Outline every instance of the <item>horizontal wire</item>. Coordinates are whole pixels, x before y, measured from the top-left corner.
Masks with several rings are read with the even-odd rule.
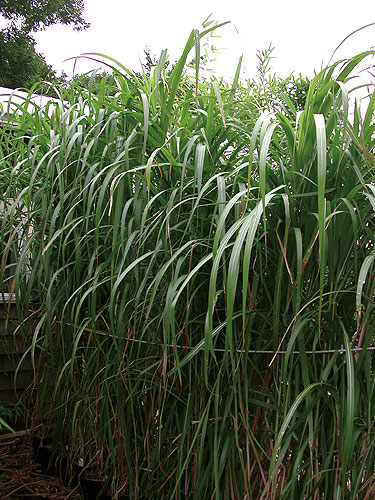
[[[178,345],[168,344],[159,344],[155,342],[148,342],[148,341],[131,338],[126,339],[132,342],[162,346],[170,348],[176,348],[188,350],[195,350],[199,351],[204,349],[204,346],[198,347],[194,347]],[[292,351],[288,354],[303,354],[302,353],[310,355],[317,354],[330,354],[337,353],[342,354],[346,352],[345,347],[340,349],[323,350],[307,351]],[[234,352],[238,353],[247,354],[261,354],[274,355],[276,351],[266,350],[252,350],[234,349]],[[350,351],[352,352],[371,351],[375,351],[375,346],[364,348],[351,348]],[[218,348],[214,348],[213,351],[216,352],[226,352],[229,350]],[[289,351],[277,351],[277,354],[281,354],[286,355]]]
[[[344,347],[340,349],[321,350],[299,351],[292,351],[289,353],[286,351],[258,350],[254,350],[234,349],[233,352],[244,354],[259,354],[272,355],[279,354],[283,355],[290,354],[296,355],[301,354],[311,355],[318,354],[332,354],[336,353],[343,354],[347,351]],[[141,343],[149,345],[153,345],[175,349],[176,348],[188,350],[195,350],[200,351],[204,349],[204,345],[195,347],[169,344],[162,344],[155,342],[149,342],[149,341],[132,338],[125,339],[129,342]],[[375,346],[371,346],[366,348],[359,347],[350,349],[351,352],[371,351],[375,351]],[[108,332],[100,331],[85,327],[83,330],[92,333],[99,334],[105,336],[110,335]],[[212,351],[224,353],[229,349],[215,348]],[[71,327],[76,325],[67,324]]]

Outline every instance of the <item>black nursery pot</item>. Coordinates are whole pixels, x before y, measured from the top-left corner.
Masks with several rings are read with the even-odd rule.
[[[65,487],[76,487],[78,484],[78,476],[82,469],[75,464],[71,464],[65,456],[58,455],[55,460],[55,470],[56,476],[58,476]]]
[[[33,454],[35,462],[40,465],[41,473],[45,475],[55,475],[56,472],[55,465],[53,458],[52,438],[47,438],[33,437],[32,442]]]
[[[38,451],[40,448],[49,447],[52,445],[52,438],[43,438],[39,436],[32,436],[31,439],[32,443],[31,441],[33,451],[34,459],[36,458]]]
[[[74,462],[70,462],[66,456],[60,452],[53,451],[52,442],[53,442],[52,438],[42,438],[33,436],[32,441],[33,457],[36,463],[40,466],[40,470],[43,475],[54,476],[59,477],[62,483],[66,487],[74,487],[78,486],[78,480],[83,468]]]
[[[107,492],[103,481],[95,478],[89,477],[84,473],[80,477],[80,486],[82,495],[84,500],[111,500],[110,496]]]

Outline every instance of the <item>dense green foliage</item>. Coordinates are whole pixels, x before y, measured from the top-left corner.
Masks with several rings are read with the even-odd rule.
[[[375,206],[373,116],[375,96],[362,118],[357,106],[350,117],[345,83],[368,52],[322,71],[310,83],[307,93],[304,80],[268,83],[270,88],[238,85],[239,67],[232,86],[199,80],[199,56],[193,76],[185,71],[187,56],[193,48],[198,55],[202,34],[192,32],[181,58],[168,74],[165,68],[165,52],[151,75],[136,76],[117,64],[113,79],[92,90],[77,86],[64,90],[63,99],[42,110],[25,109],[17,118],[18,132],[4,132],[1,148],[1,181],[4,210],[1,226],[3,287],[15,291],[19,315],[36,323],[29,351],[40,359],[35,367],[40,399],[33,416],[34,422],[50,419],[56,447],[67,447],[72,458],[80,458],[110,483],[114,499],[119,491],[133,499],[236,499],[369,498],[375,493],[375,399],[372,352],[366,349],[374,342],[374,259]],[[15,271],[10,274],[7,259],[10,251],[20,254]]]

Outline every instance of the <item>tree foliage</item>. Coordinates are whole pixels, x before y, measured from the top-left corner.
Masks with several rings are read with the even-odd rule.
[[[36,82],[44,80],[53,80],[55,76],[55,72],[51,66],[47,64],[42,54],[35,51],[35,41],[30,35],[11,29],[0,31],[0,85],[5,87],[12,88],[24,87],[29,88]]]
[[[89,24],[82,18],[82,13],[84,5],[82,0],[24,0],[3,0],[0,7],[0,11],[4,18],[14,23],[19,23],[22,30],[26,33],[39,30],[55,24],[73,25],[75,29],[80,30],[88,28]]]
[[[35,41],[31,33],[55,24],[73,25],[74,29],[81,30],[88,28],[89,24],[82,18],[82,12],[84,7],[83,0],[49,0],[45,1],[37,0],[2,0],[0,4],[0,14],[11,23],[0,32],[0,86],[15,88],[19,87],[30,88],[33,84],[42,80],[47,80],[51,81],[56,79],[56,73],[53,69],[45,60],[44,56],[35,50]]]

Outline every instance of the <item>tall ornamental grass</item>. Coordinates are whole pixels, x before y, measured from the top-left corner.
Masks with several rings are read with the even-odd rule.
[[[52,426],[54,445],[104,479],[114,498],[122,494],[131,499],[368,499],[375,495],[375,389],[373,373],[375,260],[374,95],[363,117],[358,105],[350,115],[347,83],[369,51],[321,71],[310,83],[302,108],[287,87],[274,98],[268,91],[266,111],[259,110],[259,90],[239,84],[240,62],[232,85],[199,78],[200,40],[205,33],[192,32],[180,59],[170,72],[165,67],[166,51],[150,75],[136,75],[109,58],[114,76],[97,86],[56,89],[57,101],[42,109],[21,106],[17,115],[18,131],[1,131],[1,175],[3,211],[1,224],[3,291],[14,291],[21,321],[32,318],[35,324],[28,350],[35,362],[35,386],[39,388],[32,421]],[[195,66],[186,72],[189,51],[195,51]],[[19,256],[12,269],[8,259],[11,251]]]

